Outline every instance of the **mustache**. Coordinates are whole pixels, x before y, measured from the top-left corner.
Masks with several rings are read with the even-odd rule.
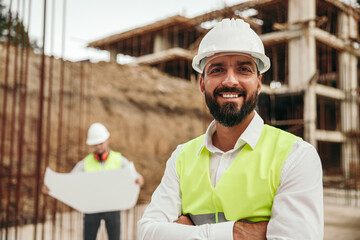
[[[246,91],[243,89],[238,88],[234,87],[219,87],[221,88],[216,88],[213,93],[214,97],[219,96],[220,93],[228,92],[235,93],[239,94],[241,96],[246,96]]]

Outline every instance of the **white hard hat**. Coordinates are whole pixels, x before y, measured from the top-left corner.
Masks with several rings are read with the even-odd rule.
[[[265,54],[263,43],[258,35],[251,29],[249,24],[240,19],[223,19],[222,21],[216,24],[214,28],[207,33],[202,40],[199,46],[198,53],[193,59],[192,66],[197,72],[202,73],[208,58],[216,54],[224,53],[243,54],[250,55],[254,60],[260,73],[266,72],[270,67],[270,60]]]
[[[89,145],[94,145],[99,144],[104,142],[109,138],[110,134],[109,132],[103,124],[99,123],[93,123],[90,127],[88,131],[88,133],[86,143]]]

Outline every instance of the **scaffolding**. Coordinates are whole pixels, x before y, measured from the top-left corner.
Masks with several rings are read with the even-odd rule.
[[[249,23],[260,36],[265,46],[266,55],[271,59],[272,67],[263,77],[263,88],[259,101],[258,111],[267,123],[289,131],[303,138],[317,148],[322,161],[324,172],[324,186],[342,189],[359,189],[359,150],[359,114],[360,110],[359,99],[360,77],[359,73],[360,41],[359,34],[360,28],[359,19],[360,13],[359,9],[348,5],[338,0],[255,0],[229,6],[191,18],[186,18],[178,15],[135,29],[92,42],[87,46],[111,51],[114,62],[117,54],[133,55],[136,59],[131,65],[144,64],[156,67],[166,73],[192,81],[196,80],[196,74],[191,67],[191,62],[199,43],[204,35],[214,23],[223,18],[240,18]],[[143,50],[144,41],[149,45]]]

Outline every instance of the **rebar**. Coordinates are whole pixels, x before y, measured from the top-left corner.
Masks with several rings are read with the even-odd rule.
[[[12,4],[12,0],[10,0],[9,10],[8,15],[8,33],[6,49],[5,71],[4,82],[3,106],[2,113],[3,113],[2,118],[1,135],[0,158],[0,162],[1,166],[4,166],[5,148],[5,142],[7,117],[7,107],[8,87],[9,69],[10,53],[10,49],[11,37],[10,30],[12,26],[12,15],[11,10]],[[7,239],[8,229],[8,223],[6,220],[6,214],[8,206],[2,207],[2,201],[0,202],[1,224],[1,229],[5,228],[5,236]],[[4,174],[2,169],[0,172],[0,178],[4,180],[5,176]],[[0,186],[0,196],[4,196],[4,194],[2,190],[2,186]],[[1,236],[3,235],[1,231]]]
[[[27,90],[27,86],[29,58],[29,39],[27,34],[23,30],[23,34],[22,38],[23,40],[21,52],[21,61],[20,70],[21,68],[20,77],[20,98],[19,102],[18,123],[19,127],[18,134],[18,151],[17,170],[16,183],[17,181],[16,190],[16,196],[15,215],[16,219],[15,228],[15,239],[17,239],[18,231],[18,227],[21,223],[21,208],[20,210],[21,202],[21,195],[23,175],[22,170],[24,142],[24,137],[26,120],[26,108]],[[27,30],[26,32],[29,32],[31,2],[30,0],[29,6],[29,10],[28,14],[29,18]],[[23,0],[23,9],[25,14],[25,0]]]
[[[52,107],[53,83],[54,60],[54,56],[50,56],[49,69],[48,93],[48,95],[47,116],[46,125],[46,129],[45,144],[46,142],[44,157],[45,155],[45,166],[49,166],[50,158],[50,150],[51,144],[50,146],[51,138],[51,119],[52,121],[51,114]],[[52,55],[54,48],[54,41],[55,19],[55,0],[53,0],[52,3],[52,14],[51,27],[50,48],[50,52]],[[47,211],[46,212],[48,205],[48,196],[44,196],[44,201],[42,211],[42,235],[40,239],[45,240],[45,226]]]
[[[37,138],[37,143],[36,166],[36,184],[35,199],[34,234],[34,239],[37,239],[37,226],[39,215],[39,206],[41,175],[41,167],[43,151],[42,144],[43,146],[43,119],[44,97],[45,71],[45,62],[46,30],[46,16],[47,8],[46,10],[47,0],[44,0],[43,13],[43,42],[41,60],[40,82],[39,91],[39,104],[38,115]]]

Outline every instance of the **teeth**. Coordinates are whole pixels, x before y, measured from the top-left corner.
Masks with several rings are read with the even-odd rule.
[[[239,96],[238,94],[222,94],[222,97],[227,98],[235,98]]]

